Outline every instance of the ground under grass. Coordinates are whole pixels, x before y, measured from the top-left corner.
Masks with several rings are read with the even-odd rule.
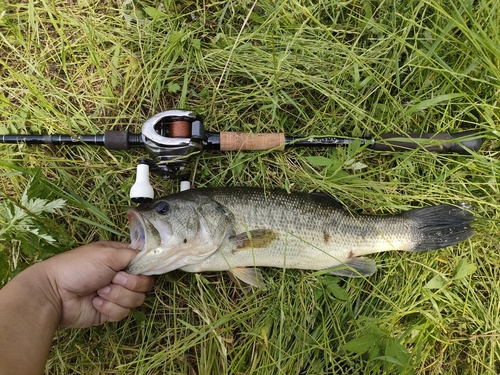
[[[376,137],[382,133],[456,132],[475,128],[484,139],[483,149],[470,155],[436,154],[423,151],[379,153],[360,146],[326,150],[292,149],[282,153],[266,152],[201,153],[189,163],[194,186],[254,186],[328,192],[350,209],[372,214],[393,214],[418,206],[463,202],[474,206],[476,236],[460,245],[429,253],[387,253],[374,256],[380,268],[370,279],[344,279],[310,271],[263,269],[266,290],[247,291],[223,273],[189,274],[178,271],[159,277],[145,304],[123,322],[82,330],[62,329],[57,333],[46,370],[47,374],[386,374],[495,374],[500,372],[499,174],[500,10],[496,1],[228,1],[6,1],[0,1],[0,133],[95,134],[110,129],[126,129],[137,133],[147,118],[166,109],[183,108],[198,111],[211,131],[283,132],[295,136],[342,135],[352,137]],[[126,213],[137,158],[145,155],[144,151],[112,152],[91,146],[69,147],[0,145],[1,226],[0,269],[2,282],[34,262],[70,248],[99,239],[128,240]],[[155,188],[164,195],[178,190],[177,182],[155,180]],[[43,210],[63,198],[65,206],[52,213]],[[14,207],[19,207],[20,216],[13,220]],[[35,198],[46,199],[37,207]]]

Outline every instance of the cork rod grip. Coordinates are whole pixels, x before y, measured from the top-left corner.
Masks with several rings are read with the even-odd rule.
[[[237,132],[220,132],[220,151],[257,150],[266,150],[275,149],[280,151],[284,150],[285,142],[285,137],[284,133],[254,133],[256,134]]]

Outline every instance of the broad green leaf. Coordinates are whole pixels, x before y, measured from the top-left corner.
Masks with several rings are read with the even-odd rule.
[[[343,178],[347,178],[351,176],[349,173],[343,170],[338,170],[334,169],[336,170],[331,171],[332,173],[329,177],[335,180],[339,180]]]
[[[397,341],[392,337],[387,340],[385,352],[386,357],[395,359],[390,362],[395,364],[402,365],[409,362],[410,355],[406,348]]]
[[[201,43],[200,39],[192,39],[191,42],[192,46],[197,50],[200,50],[201,48]]]
[[[334,163],[334,161],[332,159],[321,156],[307,156],[306,159],[308,162],[316,166],[325,167],[329,167],[333,165]]]
[[[379,360],[393,364],[402,367],[405,365],[402,363],[397,359],[390,356],[379,356],[372,359],[375,360]]]
[[[477,268],[474,264],[468,263],[466,259],[460,259],[458,263],[453,272],[453,279],[458,280],[456,279],[461,279],[465,277],[474,273]]]
[[[349,299],[349,295],[348,294],[343,288],[338,285],[333,284],[328,288],[334,297],[340,300],[346,301]]]
[[[169,93],[175,93],[180,90],[181,86],[178,84],[173,82],[169,82],[167,86],[167,89]]]
[[[439,289],[445,287],[448,281],[447,280],[447,279],[440,275],[435,275],[424,287],[424,288],[429,289]]]
[[[327,287],[328,291],[337,299],[345,301],[349,299],[349,296],[347,292],[341,287],[336,283],[330,283]]]
[[[144,322],[148,320],[146,314],[140,310],[134,309],[133,311],[132,309],[132,314],[138,323],[140,323]]]
[[[358,337],[348,342],[341,347],[346,350],[354,353],[361,354],[368,352],[371,348],[379,344],[379,338],[375,335],[371,333]]]
[[[40,214],[45,212],[50,213],[54,213],[56,209],[60,209],[64,207],[65,203],[64,199],[57,199],[52,201],[48,201],[44,199],[39,198],[29,199],[25,199],[24,195],[23,198],[22,203],[27,210],[34,214]]]
[[[331,165],[328,167],[328,171],[332,173],[336,173],[341,172],[343,171],[341,170],[344,165],[344,162],[336,159],[332,159],[331,161],[332,161]]]
[[[159,9],[152,7],[144,7],[143,10],[150,18],[155,19],[161,19],[166,17],[166,14],[159,10]]]

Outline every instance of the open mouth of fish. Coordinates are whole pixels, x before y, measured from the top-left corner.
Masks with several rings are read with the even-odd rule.
[[[166,273],[190,264],[195,263],[206,257],[206,255],[199,256],[195,253],[191,253],[190,247],[183,244],[176,243],[176,238],[172,235],[172,231],[170,226],[164,223],[160,226],[161,232],[156,227],[159,223],[144,218],[140,211],[133,210],[129,210],[127,214],[130,225],[131,248],[139,251],[126,268],[126,272],[133,274],[137,274],[152,275]]]
[[[145,220],[140,213],[134,210],[129,210],[127,213],[127,217],[129,221],[131,243],[130,247],[140,252],[132,259],[126,270],[126,272],[133,274],[147,274],[157,266],[158,258],[155,254],[161,252],[160,248],[162,240],[161,236],[157,229],[150,222]]]
[[[144,221],[141,216],[137,213],[133,211],[127,211],[127,217],[129,221],[131,242],[131,247],[136,250],[141,251],[145,250],[146,242],[146,236],[147,236],[145,228]]]

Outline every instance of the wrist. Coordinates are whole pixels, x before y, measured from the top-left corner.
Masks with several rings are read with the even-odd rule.
[[[5,285],[0,291],[0,338],[0,374],[39,374],[43,372],[54,334],[61,319],[61,302],[54,284],[43,262],[30,267],[22,272]]]
[[[39,308],[42,313],[47,316],[44,318],[51,321],[56,321],[56,328],[62,318],[62,304],[61,297],[58,292],[57,286],[55,280],[51,277],[50,273],[45,264],[42,262],[29,267],[10,282],[17,282],[17,287],[25,293],[30,296],[30,306]]]

